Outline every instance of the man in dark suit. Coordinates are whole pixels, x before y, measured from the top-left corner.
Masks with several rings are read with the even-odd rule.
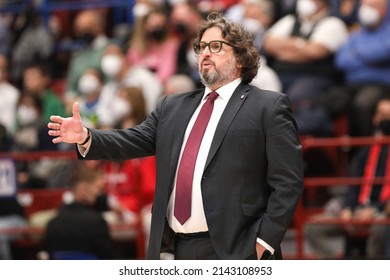
[[[115,259],[115,248],[110,236],[108,224],[103,218],[100,212],[93,208],[98,196],[103,192],[104,186],[104,177],[102,173],[97,170],[92,169],[79,165],[72,173],[70,177],[70,184],[74,199],[72,203],[63,205],[56,216],[50,220],[46,228],[43,240],[43,245],[53,259],[61,259],[65,258],[78,259],[86,258],[99,259]]]
[[[153,205],[150,237],[147,258],[158,259],[161,252],[172,251],[177,259],[246,259],[267,258],[273,255],[280,256],[280,244],[292,219],[303,188],[303,173],[301,147],[288,99],[284,94],[261,90],[248,84],[256,76],[259,65],[259,56],[250,33],[241,26],[222,17],[218,14],[211,14],[201,26],[194,44],[194,51],[198,56],[200,76],[206,88],[183,94],[165,96],[145,122],[132,129],[114,130],[89,130],[81,124],[77,102],[73,107],[73,116],[68,119],[53,115],[48,125],[54,143],[77,143],[79,158],[92,159],[126,159],[156,155],[157,165],[156,191]],[[205,119],[207,108],[215,98],[211,116],[200,143],[194,140],[199,135],[200,119]],[[190,209],[179,208],[189,205]],[[188,190],[188,180],[192,189]]]

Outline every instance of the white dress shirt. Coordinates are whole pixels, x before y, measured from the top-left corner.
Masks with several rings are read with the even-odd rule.
[[[176,188],[177,170],[175,175],[174,186],[168,205],[167,214],[168,223],[174,232],[189,233],[203,232],[208,231],[208,228],[205,216],[201,190],[201,180],[203,175],[204,169],[208,155],[215,132],[220,119],[234,91],[241,82],[240,78],[216,90],[219,96],[214,102],[214,108],[201,143],[196,161],[193,180],[192,191],[191,216],[182,226],[174,216],[174,205]],[[206,87],[202,100],[190,120],[186,129],[181,150],[179,161],[179,163],[188,137],[197,117],[211,90]],[[272,247],[261,239],[257,237],[257,242],[263,246],[273,254],[274,250]]]
[[[174,186],[167,209],[167,217],[170,227],[176,232],[186,233],[203,232],[208,231],[203,205],[201,189],[201,181],[208,154],[218,123],[227,104],[234,91],[240,83],[242,79],[237,79],[215,91],[220,95],[217,98],[214,102],[214,107],[208,124],[201,143],[195,165],[192,189],[191,217],[182,226],[176,219],[173,214],[176,188],[177,170],[175,175]],[[180,162],[183,151],[189,135],[203,104],[206,102],[208,94],[213,90],[206,87],[202,100],[189,121],[184,137],[179,160]]]

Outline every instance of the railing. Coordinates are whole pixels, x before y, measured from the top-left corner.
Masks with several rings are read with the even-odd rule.
[[[327,138],[315,138],[310,137],[302,139],[302,149],[304,154],[311,149],[319,148],[322,149],[327,149],[332,148],[336,149],[335,153],[344,153],[338,148],[349,149],[354,147],[369,146],[377,143],[386,144],[390,144],[390,136],[382,137],[353,137],[343,136],[345,137]],[[375,223],[382,224],[390,224],[390,219],[376,220],[357,221],[353,220],[347,222],[341,219],[333,218],[319,221],[310,219],[310,211],[306,209],[302,200],[302,198],[296,211],[294,223],[296,231],[297,254],[296,259],[305,259],[304,246],[303,226],[307,223],[339,224],[342,225],[367,225]],[[360,185],[364,182],[368,182],[375,184],[382,184],[385,182],[385,178],[379,177],[371,179],[367,179],[363,177],[349,177],[347,173],[342,176],[312,177],[305,177],[304,182],[305,191],[309,190],[313,188],[335,186],[345,186]],[[344,170],[341,174],[343,175]]]
[[[345,148],[349,149],[353,147],[368,146],[375,143],[390,144],[390,137],[361,137],[357,138],[347,137],[339,137],[335,138],[306,138],[302,139],[303,154],[311,149],[319,148],[327,149],[331,148],[338,149],[337,153],[344,153],[339,148]],[[313,188],[334,186],[341,185],[359,185],[367,179],[360,177],[348,177],[346,173],[345,176],[311,177],[305,177],[304,181],[305,191]],[[295,216],[294,224],[296,232],[297,252],[296,259],[305,259],[304,250],[304,244],[303,227],[305,223],[317,223],[317,221],[310,220],[309,212],[303,204],[302,199],[298,206]],[[10,158],[16,160],[35,160],[51,158],[56,159],[62,158],[69,159],[76,159],[76,155],[75,151],[57,151],[55,152],[33,152],[23,153],[19,152],[15,153],[0,153],[0,158]],[[330,219],[321,222],[323,223],[346,224],[347,223],[339,219]],[[378,223],[390,223],[390,219],[385,219],[383,220],[370,220],[365,222],[365,224]],[[379,184],[384,182],[385,178],[374,178],[371,182],[375,184]],[[348,224],[362,224],[361,222],[351,221]],[[140,244],[144,241],[141,239]]]
[[[132,222],[121,222],[108,225],[114,241],[117,241],[130,239],[135,239],[136,244],[137,256],[138,259],[143,259],[145,256],[145,235],[142,224],[142,213],[138,213],[138,219]],[[34,207],[37,205],[29,205],[25,206],[25,211],[28,211],[27,216],[33,214],[30,208],[41,210],[48,209],[52,209],[54,205],[59,205],[63,197],[62,195],[67,191],[66,186],[62,186],[65,188],[55,189],[26,189],[18,190],[17,193],[22,196],[29,196],[28,200],[30,204],[34,202],[33,199],[38,200],[42,198],[42,207]],[[76,160],[77,158],[75,150],[71,151],[45,151],[23,152],[14,152],[0,153],[0,159],[9,159],[16,162],[19,161],[35,161],[51,159],[56,160],[63,159]],[[44,227],[28,226],[21,228],[6,228],[0,229],[0,234],[11,234],[18,235],[20,241],[24,244],[31,244],[34,246],[39,246],[39,238],[43,235]],[[39,201],[34,203],[40,203]]]

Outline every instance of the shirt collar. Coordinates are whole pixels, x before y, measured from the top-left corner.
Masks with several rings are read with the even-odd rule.
[[[238,78],[216,90],[220,98],[221,97],[225,102],[229,101],[230,98],[235,90],[241,82],[243,80],[240,78]],[[213,91],[209,88],[207,87],[205,88],[205,92],[203,98],[204,100],[210,92],[212,92]]]

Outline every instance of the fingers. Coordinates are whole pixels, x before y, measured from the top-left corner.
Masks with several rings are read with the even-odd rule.
[[[59,116],[56,116],[52,115],[51,117],[50,115],[50,119],[53,123],[57,123],[61,124],[63,122],[63,118]]]
[[[79,111],[79,104],[78,102],[74,102],[73,105],[72,110],[73,118],[76,119],[81,119]]]
[[[56,137],[60,136],[60,131],[58,130],[49,130],[48,133],[50,136],[56,136],[54,137],[58,136]]]
[[[58,123],[49,122],[48,124],[48,128],[55,130],[60,130],[61,126],[61,125],[62,124]]]
[[[60,126],[62,126],[58,123],[54,123],[50,122],[49,124],[48,122],[48,128],[50,128],[49,132],[48,130],[48,135],[51,136],[56,137],[52,139],[52,142],[55,144],[61,143],[62,141],[62,137],[60,137]]]
[[[56,144],[63,142],[62,137],[55,137],[57,138],[53,138],[52,141],[55,145]]]

